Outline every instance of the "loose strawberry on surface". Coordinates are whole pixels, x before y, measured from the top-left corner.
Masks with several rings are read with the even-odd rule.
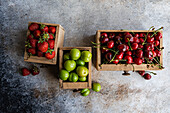
[[[26,68],[22,68],[21,70],[21,74],[24,76],[26,76],[30,74],[30,70]]]
[[[33,66],[33,68],[31,70],[32,75],[34,76],[39,74],[40,72],[39,68],[37,66]]]

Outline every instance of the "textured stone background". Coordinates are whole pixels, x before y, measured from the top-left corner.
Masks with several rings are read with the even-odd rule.
[[[42,113],[61,112],[65,113],[70,112],[76,113],[88,112],[129,113],[170,113],[170,49],[169,33],[170,25],[170,0],[90,0],[23,0],[0,0],[0,35],[1,39],[0,44],[0,61],[1,65],[0,72],[0,113],[11,112],[21,112],[19,113],[28,112],[26,113],[33,112]],[[79,93],[75,93],[70,90],[63,90],[59,89],[59,83],[57,77],[57,66],[50,66],[41,69],[41,74],[37,76],[31,76],[23,77],[18,72],[19,68],[26,66],[27,68],[33,64],[31,63],[24,62],[23,56],[24,52],[24,44],[28,21],[44,22],[61,24],[65,29],[65,39],[64,46],[91,46],[90,41],[95,39],[94,38],[97,29],[127,29],[146,30],[151,26],[159,27],[164,26],[164,60],[163,59],[165,68],[163,71],[155,71],[159,74],[153,77],[149,82],[145,80],[137,74],[133,72],[130,77],[121,76],[122,72],[117,71],[99,72],[93,65],[92,70],[93,80],[102,84],[102,90],[98,93],[93,92],[87,97],[82,97]]]

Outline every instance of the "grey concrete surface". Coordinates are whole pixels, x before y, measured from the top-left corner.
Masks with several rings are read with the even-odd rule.
[[[29,112],[38,113],[69,113],[67,112],[76,113],[88,113],[86,112],[98,113],[170,113],[170,49],[169,33],[170,25],[170,0],[0,0],[0,61],[1,65],[0,72],[0,112],[3,113],[31,113]],[[101,83],[103,89],[98,93],[93,92],[87,97],[82,97],[81,95],[70,90],[63,90],[59,88],[59,82],[57,77],[57,66],[49,66],[41,69],[40,75],[23,77],[18,72],[19,68],[26,67],[30,67],[33,63],[24,62],[23,56],[24,50],[24,44],[28,21],[32,21],[52,23],[61,24],[65,29],[65,37],[64,46],[91,46],[90,40],[94,40],[94,36],[97,30],[102,29],[127,29],[146,30],[151,26],[159,27],[164,26],[163,35],[164,39],[163,43],[165,48],[163,58],[165,69],[161,71],[154,71],[159,75],[155,76],[152,76],[152,79],[148,81],[144,80],[141,76],[136,73],[131,73],[131,76],[126,77],[121,75],[123,73],[119,71],[98,72],[93,64],[92,71],[92,80]]]

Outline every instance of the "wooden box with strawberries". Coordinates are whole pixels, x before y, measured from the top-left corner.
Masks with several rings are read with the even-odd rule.
[[[60,72],[59,75],[60,81],[59,79],[60,85],[60,87],[64,89],[76,89],[91,88],[91,68],[92,60],[91,62],[92,56],[92,52],[91,47],[61,47],[63,48],[59,48],[59,68]]]
[[[55,65],[57,62],[57,52],[59,47],[63,47],[64,35],[64,29],[61,25],[57,24],[45,23],[33,22],[29,22],[28,25],[27,37],[25,47],[24,61],[30,62],[41,63],[47,64],[51,64]]]
[[[96,66],[97,70],[104,71],[128,71],[153,70],[159,70],[163,69],[163,63],[162,56],[163,44],[162,31],[160,31],[162,28],[157,29],[157,30],[151,29],[153,27],[151,27],[150,30],[98,30],[96,36],[96,43],[93,43],[97,49],[97,61]]]

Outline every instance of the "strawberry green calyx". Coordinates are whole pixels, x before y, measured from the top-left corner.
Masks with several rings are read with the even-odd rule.
[[[25,47],[27,48],[31,48],[32,47],[29,42],[30,41],[25,41]]]
[[[55,50],[49,48],[48,46],[48,51],[47,49],[46,53],[50,53],[52,56],[52,52]]]
[[[33,66],[33,71],[37,73],[38,71],[39,73],[39,68],[37,66]]]
[[[55,34],[49,33],[51,34],[55,39],[54,35]]]
[[[39,39],[38,43],[44,43],[42,42],[48,41],[49,37],[49,34],[47,33],[43,33],[43,34]]]
[[[45,27],[44,23],[43,25],[42,23],[40,26],[40,29],[44,29]]]

